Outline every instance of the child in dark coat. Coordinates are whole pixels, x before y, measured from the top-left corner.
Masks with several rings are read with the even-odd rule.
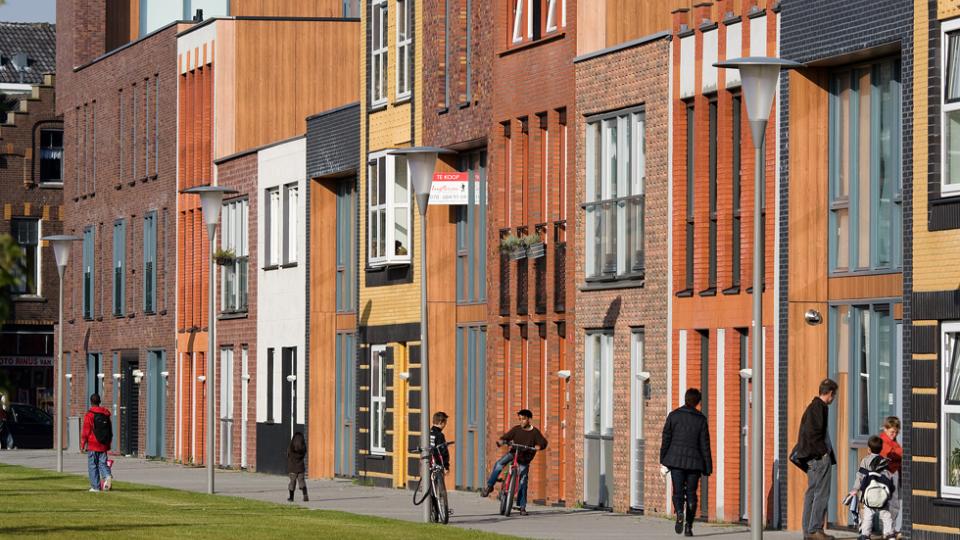
[[[299,484],[299,487],[303,494],[303,501],[309,501],[305,480],[305,464],[306,446],[304,437],[301,432],[296,432],[292,438],[288,450],[288,470],[289,482],[288,489],[289,493],[288,502],[293,501],[295,487]]]

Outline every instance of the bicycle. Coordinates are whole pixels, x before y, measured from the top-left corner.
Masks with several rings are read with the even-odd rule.
[[[519,451],[514,451],[512,463],[506,473],[506,478],[501,478],[501,489],[498,497],[500,504],[500,514],[509,517],[512,512],[514,499],[518,494],[520,486],[520,473],[518,459]],[[536,448],[515,443],[508,441],[506,445],[517,450],[525,450],[536,451]]]
[[[430,484],[418,502],[417,495],[421,491],[422,477],[418,479],[418,483],[413,495],[413,501],[415,505],[421,505],[429,496],[430,500],[430,522],[446,524],[449,522],[450,512],[445,484],[445,468],[441,455],[435,450],[453,445],[455,441],[448,441],[442,444],[431,446],[430,451],[425,454],[419,446],[415,451],[419,454],[421,460],[429,460],[429,466]]]

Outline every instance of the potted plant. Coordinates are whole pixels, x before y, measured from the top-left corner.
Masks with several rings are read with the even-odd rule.
[[[511,259],[516,260],[522,259],[526,256],[525,247],[521,239],[515,235],[511,234],[501,238],[500,250],[509,255]]]
[[[224,266],[232,264],[236,261],[236,256],[233,250],[217,249],[214,253],[213,257],[214,261],[217,265]]]
[[[545,254],[545,245],[542,241],[539,235],[531,234],[523,237],[521,240],[526,250],[528,256],[532,259],[543,257]]]
[[[949,469],[950,483],[955,486],[960,486],[960,447],[952,449],[950,456]]]

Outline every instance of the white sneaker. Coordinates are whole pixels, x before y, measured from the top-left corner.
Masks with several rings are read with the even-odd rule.
[[[87,491],[92,492],[99,492],[100,490],[93,488],[91,488]]]

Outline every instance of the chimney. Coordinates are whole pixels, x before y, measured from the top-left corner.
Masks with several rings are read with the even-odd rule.
[[[712,21],[710,17],[711,13],[712,2],[703,2],[694,5],[694,17],[693,26],[698,27],[705,24],[710,24]]]
[[[679,8],[672,11],[672,27],[674,33],[681,33],[687,31],[689,28],[689,8]]]

